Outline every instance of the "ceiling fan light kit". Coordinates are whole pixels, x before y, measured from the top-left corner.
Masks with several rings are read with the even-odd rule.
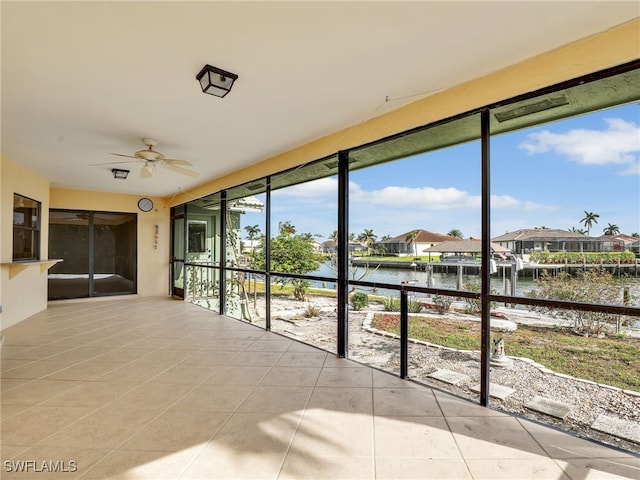
[[[209,94],[222,98],[229,93],[238,75],[226,71],[210,65],[206,64],[197,75],[196,78],[200,83],[203,92]]]
[[[112,155],[133,159],[119,162],[111,162],[91,164],[91,166],[120,164],[136,162],[143,162],[144,164],[140,173],[140,178],[151,178],[158,165],[174,172],[189,176],[196,178],[200,175],[198,172],[184,168],[193,166],[189,161],[177,159],[169,159],[159,152],[152,149],[158,143],[154,140],[149,138],[143,138],[142,141],[147,147],[147,149],[137,151],[132,155],[116,153],[112,153]],[[115,168],[111,169],[114,178],[122,179],[126,179],[129,172],[129,170]]]

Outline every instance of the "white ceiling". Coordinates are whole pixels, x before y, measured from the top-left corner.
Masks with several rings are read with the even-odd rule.
[[[168,196],[386,112],[434,92],[492,72],[638,17],[640,8],[636,1],[436,2],[21,2],[2,1],[1,155],[48,178],[53,186],[152,195]],[[141,136],[157,139],[157,149],[168,157],[188,160],[201,175],[197,180],[160,168],[151,179],[139,179],[140,163],[123,165],[132,171],[127,180],[114,180],[109,169],[118,165],[88,166],[94,163],[120,161],[109,152],[129,154],[144,147]],[[205,63],[239,74],[239,79],[225,99],[202,94],[195,76]]]

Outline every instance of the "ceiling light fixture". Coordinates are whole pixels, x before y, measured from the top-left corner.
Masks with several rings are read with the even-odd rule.
[[[207,64],[201,70],[196,77],[200,84],[203,92],[209,94],[219,97],[223,97],[229,93],[235,80],[237,80],[238,75],[220,69]]]
[[[126,179],[130,171],[129,170],[113,168],[112,171],[111,169],[114,179],[122,179],[122,180]]]

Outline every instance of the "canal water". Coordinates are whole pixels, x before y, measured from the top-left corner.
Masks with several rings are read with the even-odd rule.
[[[428,286],[429,274],[425,271],[403,268],[378,268],[377,270],[372,268],[362,281],[377,283],[400,284],[404,282],[421,287],[429,287],[456,290],[458,283],[458,277],[456,273],[439,273],[435,272],[431,274],[432,283]],[[501,269],[496,273],[492,275],[491,286],[496,294],[511,295],[511,282],[509,270],[504,271]],[[518,276],[515,287],[515,295],[525,297],[537,289],[537,284],[532,277]],[[630,289],[632,306],[640,306],[640,279],[630,278],[626,284]],[[336,274],[326,262],[314,274],[321,276],[334,277]],[[480,279],[479,275],[463,274],[461,280],[463,285],[468,282],[478,283]],[[313,282],[316,287],[336,288],[334,284],[319,282]],[[350,279],[358,280],[364,269],[358,268],[354,278],[350,272]],[[387,292],[380,288],[377,293],[381,295],[398,295],[395,291]]]

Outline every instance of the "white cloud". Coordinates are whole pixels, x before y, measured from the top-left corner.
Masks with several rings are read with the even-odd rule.
[[[547,130],[530,134],[525,142],[518,146],[531,154],[539,154],[552,151],[565,156],[571,161],[586,165],[601,165],[614,164],[627,165],[637,163],[637,155],[640,150],[640,128],[637,124],[617,118],[604,119],[607,125],[606,130],[573,129],[565,133],[553,133]]]

